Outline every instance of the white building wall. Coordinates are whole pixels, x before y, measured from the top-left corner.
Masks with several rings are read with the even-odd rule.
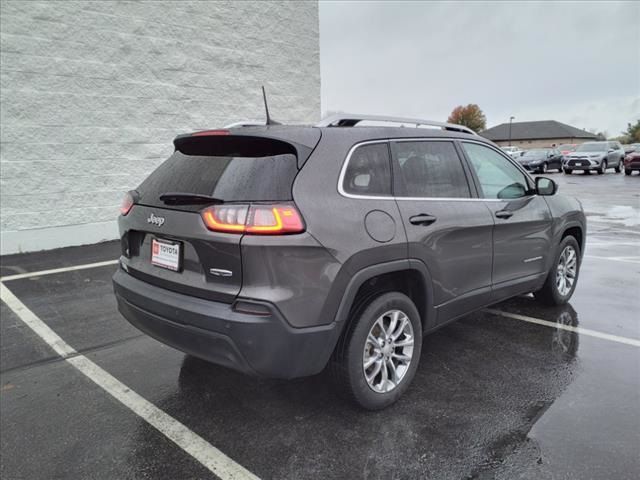
[[[0,89],[0,228],[3,254],[91,243],[118,237],[115,220],[123,192],[133,188],[172,152],[172,139],[179,133],[216,127],[242,119],[264,119],[260,85],[266,85],[272,117],[283,122],[316,122],[320,115],[320,92],[318,2],[274,2],[150,1],[146,2],[110,1],[1,1],[0,11],[1,84]]]

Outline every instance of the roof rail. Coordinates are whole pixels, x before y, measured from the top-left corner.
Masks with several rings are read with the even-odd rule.
[[[422,119],[417,119],[398,117],[392,117],[377,115],[353,114],[339,113],[326,118],[316,125],[318,127],[352,127],[363,121],[374,121],[394,123],[409,124],[416,127],[425,126],[429,126],[438,127],[444,130],[454,131],[476,135],[474,131],[467,127],[455,124]]]

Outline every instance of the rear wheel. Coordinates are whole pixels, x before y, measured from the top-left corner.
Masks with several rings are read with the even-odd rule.
[[[599,175],[605,174],[607,167],[607,161],[605,160],[603,160],[600,166],[600,167],[597,171]]]
[[[624,169],[623,162],[621,159],[618,164],[615,168],[615,172],[617,173],[621,173],[623,170]]]
[[[339,388],[352,400],[365,409],[376,410],[384,408],[395,402],[409,386],[415,374],[420,357],[422,341],[422,333],[420,316],[413,302],[404,294],[397,292],[381,294],[357,313],[338,345],[332,361],[332,372]]]
[[[580,248],[576,239],[572,236],[567,236],[560,243],[554,265],[548,275],[544,285],[541,289],[534,293],[535,298],[541,302],[548,305],[561,305],[567,303],[574,291],[577,283],[580,265]]]

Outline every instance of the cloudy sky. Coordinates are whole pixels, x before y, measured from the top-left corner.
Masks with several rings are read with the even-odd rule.
[[[619,134],[630,121],[640,119],[640,2],[441,2],[344,2],[320,1],[320,34],[323,112],[334,111],[387,114],[445,120],[453,108],[459,104],[478,103],[486,114],[488,127],[507,121],[512,114],[519,121],[554,119],[581,128],[606,132],[611,136]]]

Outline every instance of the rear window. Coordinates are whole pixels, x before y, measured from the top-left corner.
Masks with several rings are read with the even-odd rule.
[[[158,198],[163,194],[173,192],[213,196],[226,202],[236,202],[287,201],[292,200],[292,185],[297,173],[297,159],[295,154],[287,152],[287,144],[257,150],[250,137],[236,138],[232,149],[228,140],[223,140],[224,146],[219,139],[194,139],[193,144],[180,148],[184,151],[177,151],[156,169],[137,189],[140,196],[139,204],[193,211],[202,209],[203,205],[166,205]]]
[[[385,142],[359,146],[354,150],[349,159],[343,180],[342,185],[344,192],[348,194],[363,196],[391,196],[391,170],[388,144]]]

